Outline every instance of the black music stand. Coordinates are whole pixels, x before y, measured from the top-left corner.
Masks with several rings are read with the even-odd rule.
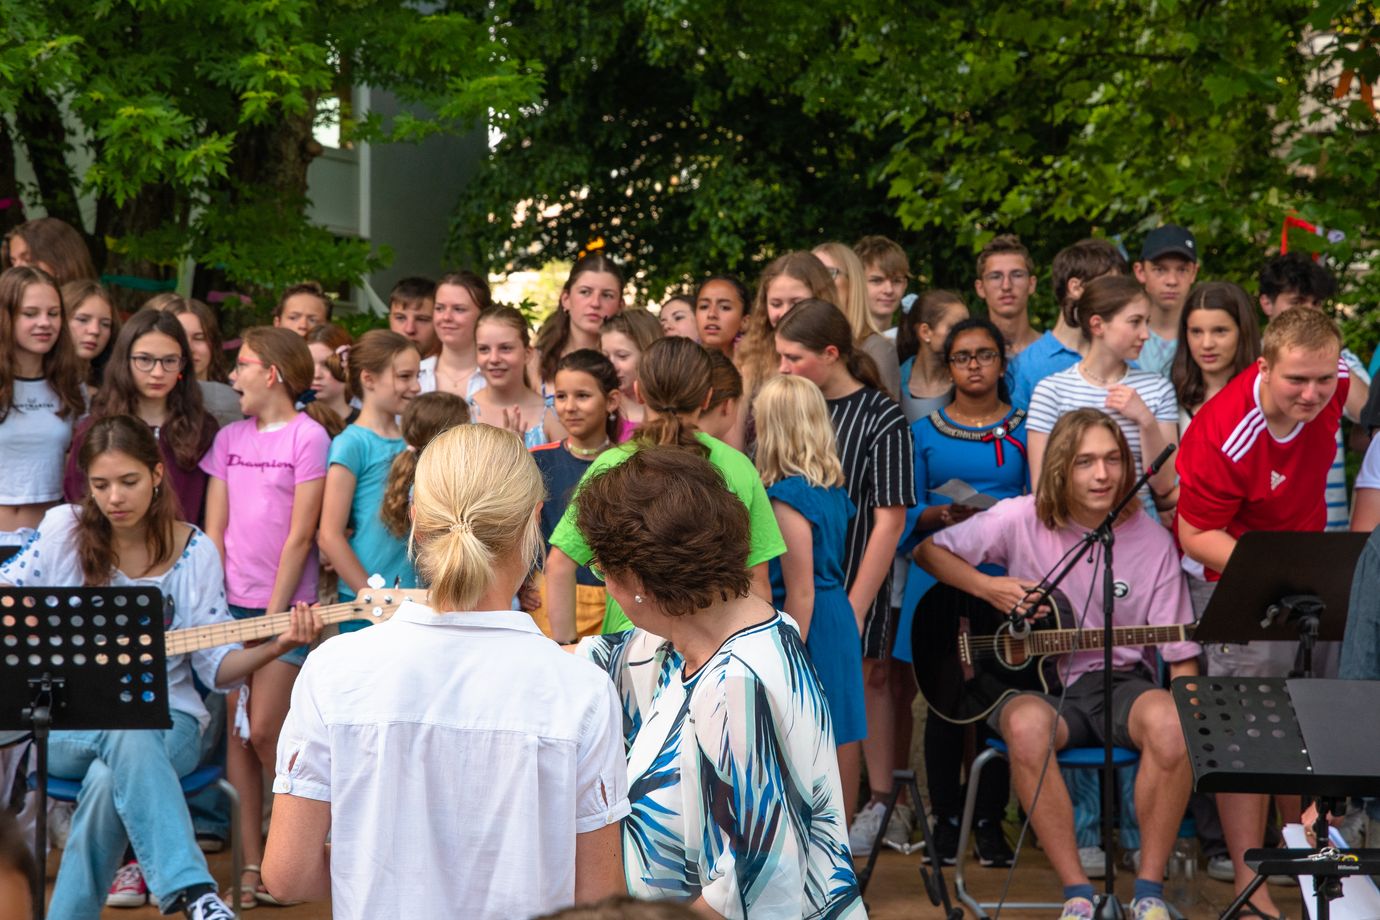
[[[1221,917],[1234,918],[1269,875],[1312,876],[1319,920],[1329,919],[1329,902],[1341,895],[1341,880],[1347,876],[1380,873],[1380,849],[1339,852],[1328,844],[1327,816],[1349,796],[1380,795],[1380,774],[1375,770],[1374,739],[1380,732],[1380,682],[1285,678],[1197,677],[1175,679],[1172,689],[1198,791],[1270,794],[1297,794],[1318,797],[1318,818],[1314,828],[1319,849],[1249,850],[1245,859],[1258,874]]]
[[[1316,641],[1339,641],[1343,638],[1355,565],[1370,535],[1363,533],[1284,532],[1254,531],[1240,537],[1193,637],[1201,643],[1277,640],[1298,642],[1300,663],[1295,675],[1313,677],[1313,652]]]
[[[37,867],[35,918],[43,920],[46,898],[48,740],[50,730],[168,729],[171,725],[167,694],[166,660],[163,635],[172,609],[159,590],[145,587],[61,588],[28,588],[0,587],[0,729],[24,729],[32,732],[37,756],[38,802],[36,835]]]

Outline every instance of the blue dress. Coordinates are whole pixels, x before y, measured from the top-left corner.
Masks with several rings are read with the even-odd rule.
[[[857,512],[843,487],[816,487],[799,475],[783,479],[766,488],[768,497],[787,504],[801,514],[811,525],[815,596],[806,645],[828,702],[838,745],[866,738],[866,716],[862,690],[862,662],[857,623],[848,598],[842,564],[848,520]],[[786,590],[779,556],[768,563],[775,607],[784,609]]]
[[[934,494],[932,490],[955,478],[967,483],[980,493],[1003,499],[1025,494],[1030,486],[1026,447],[1025,412],[1014,408],[1004,419],[992,425],[976,428],[961,425],[951,420],[943,408],[911,425],[915,448],[915,473],[919,503],[908,511],[900,548],[907,555],[931,533],[918,530],[919,516],[931,505],[951,503],[947,497]],[[914,614],[919,601],[936,581],[912,560],[909,564],[908,576],[893,655],[907,662],[912,660],[911,631]],[[989,574],[1001,574],[999,569],[985,565],[980,569]]]

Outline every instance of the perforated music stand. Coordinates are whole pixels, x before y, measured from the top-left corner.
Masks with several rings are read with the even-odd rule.
[[[1269,875],[1313,876],[1319,920],[1329,918],[1329,900],[1340,895],[1340,880],[1348,875],[1380,873],[1380,849],[1326,854],[1327,816],[1348,796],[1380,795],[1380,775],[1375,766],[1374,739],[1380,732],[1380,681],[1195,676],[1176,679],[1171,686],[1198,792],[1214,792],[1305,795],[1318,797],[1318,819],[1314,827],[1319,850],[1249,850],[1245,857],[1258,874],[1222,917],[1234,917]]]
[[[1300,676],[1312,677],[1312,654],[1315,641],[1339,641],[1343,638],[1355,565],[1370,535],[1363,533],[1252,531],[1240,537],[1193,636],[1200,643],[1282,640],[1299,643],[1302,662]]]
[[[38,874],[36,882],[35,917],[42,920],[45,908],[47,829],[46,823],[48,742],[50,730],[107,730],[166,729],[172,726],[168,705],[164,629],[171,619],[171,605],[157,589],[142,587],[62,588],[0,587],[0,728],[32,731],[37,758],[38,800],[36,839]]]

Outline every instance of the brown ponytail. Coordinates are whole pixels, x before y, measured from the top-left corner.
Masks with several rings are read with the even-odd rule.
[[[815,298],[797,303],[778,323],[775,334],[816,353],[823,353],[827,347],[833,346],[851,376],[868,387],[887,393],[875,363],[869,355],[854,346],[852,331],[847,318],[831,303]]]
[[[401,431],[407,447],[395,456],[391,464],[379,513],[381,519],[390,532],[399,537],[407,537],[411,527],[408,511],[419,455],[432,440],[447,430],[471,422],[467,401],[456,395],[444,392],[432,392],[413,398],[402,415]]]
[[[276,368],[288,395],[294,404],[311,388],[314,371],[314,363],[305,339],[287,328],[262,326],[248,329],[242,333],[243,344],[260,357],[267,365]],[[313,400],[305,405],[302,411],[324,428],[333,439],[345,427],[342,419],[326,406]]]
[[[707,351],[697,343],[682,337],[669,337],[654,342],[641,357],[638,385],[643,402],[656,416],[647,418],[632,437],[637,446],[666,445],[681,446],[706,456],[709,450],[695,437],[697,428],[684,417],[703,409],[712,387],[712,365]]]

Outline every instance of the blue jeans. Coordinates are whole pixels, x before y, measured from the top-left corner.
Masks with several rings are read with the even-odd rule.
[[[200,752],[200,729],[196,718],[174,710],[170,730],[56,731],[51,735],[49,769],[52,776],[82,781],[79,797],[48,914],[66,920],[99,920],[106,894],[128,844],[132,844],[151,891],[166,905],[188,887],[215,884],[196,841],[179,778],[195,769]]]

